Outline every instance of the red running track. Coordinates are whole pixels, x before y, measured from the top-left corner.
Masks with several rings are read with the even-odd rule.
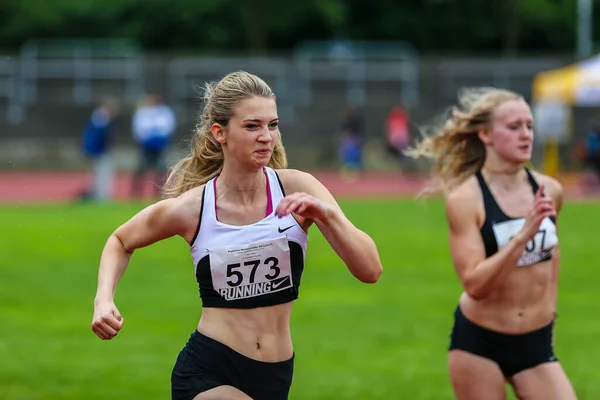
[[[84,172],[1,172],[0,177],[0,203],[46,203],[74,201],[77,197],[89,184],[89,175]],[[346,197],[390,197],[415,196],[426,183],[423,177],[406,175],[390,172],[366,172],[353,181],[344,180],[338,172],[312,172],[335,196]],[[127,201],[130,197],[130,176],[126,174],[119,174],[116,178],[114,184],[114,198],[119,201]],[[565,190],[568,196],[580,198],[585,197],[575,179],[570,179],[568,184],[564,182]],[[147,181],[146,189],[147,198],[151,198],[153,182]]]
[[[39,203],[66,202],[74,200],[89,185],[90,179],[88,173],[80,172],[2,172],[0,176],[0,203]],[[336,196],[373,197],[381,196],[386,197],[405,196],[417,193],[424,184],[423,180],[417,177],[406,177],[399,174],[385,173],[367,173],[352,181],[345,180],[336,172],[315,172],[314,175]],[[130,176],[126,174],[120,174],[115,178],[113,194],[116,200],[122,201],[130,199]],[[153,183],[148,180],[145,190],[147,197],[151,197]]]

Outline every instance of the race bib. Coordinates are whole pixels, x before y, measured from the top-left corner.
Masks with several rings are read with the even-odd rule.
[[[293,286],[291,270],[290,252],[287,237],[281,238],[239,246],[233,246],[209,249],[210,265],[214,290],[227,300],[234,300],[255,297],[287,289]]]
[[[558,244],[558,239],[555,226],[549,218],[545,218],[542,223],[538,232],[527,244],[525,250],[517,262],[517,267],[527,266],[549,259],[555,246]],[[492,225],[493,229],[499,249],[505,246],[522,228],[525,222],[525,218],[521,218]]]

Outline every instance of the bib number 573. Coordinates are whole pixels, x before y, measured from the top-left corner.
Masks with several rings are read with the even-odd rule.
[[[265,274],[264,277],[269,280],[276,279],[280,273],[280,268],[278,267],[279,261],[276,257],[269,257],[261,263],[261,260],[251,260],[239,263],[228,264],[226,272],[227,280],[227,284],[231,287],[235,287],[244,283],[244,277],[248,275],[248,269],[244,275],[239,269],[245,267],[250,269],[248,278],[249,282],[246,284],[251,284],[255,283],[256,274],[258,267],[262,264],[269,267],[269,273]]]

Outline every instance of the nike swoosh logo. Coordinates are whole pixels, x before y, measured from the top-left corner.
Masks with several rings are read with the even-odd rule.
[[[278,232],[281,233],[282,233],[294,227],[294,225],[292,225],[288,227],[282,229],[281,227],[278,228]]]
[[[280,281],[275,283],[274,281],[271,286],[271,290],[275,290],[277,289],[285,283],[289,284],[289,277],[286,277]]]

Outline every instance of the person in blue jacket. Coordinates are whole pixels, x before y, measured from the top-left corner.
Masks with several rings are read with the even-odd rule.
[[[111,199],[111,194],[113,175],[112,161],[110,155],[110,150],[114,120],[118,111],[118,101],[111,97],[103,100],[100,104],[92,113],[84,129],[82,144],[82,150],[85,157],[90,161],[92,170],[92,183],[91,188],[86,189],[80,196],[81,198],[101,201],[105,201]]]

